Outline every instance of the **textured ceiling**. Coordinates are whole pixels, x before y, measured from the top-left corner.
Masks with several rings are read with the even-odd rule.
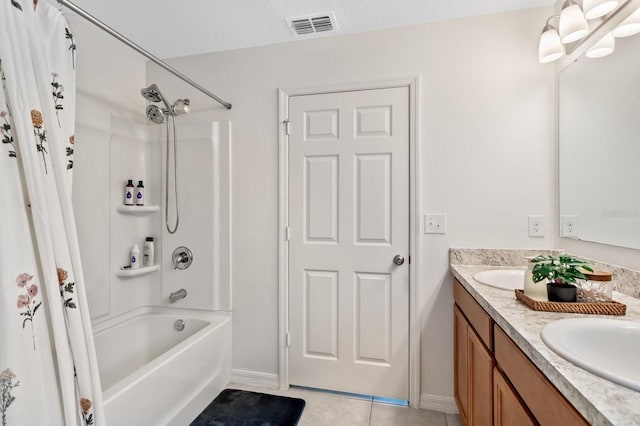
[[[166,58],[285,42],[301,38],[293,36],[285,18],[331,11],[335,12],[338,28],[334,35],[355,33],[444,20],[554,4],[553,0],[226,0],[71,0],[76,4],[155,55]]]

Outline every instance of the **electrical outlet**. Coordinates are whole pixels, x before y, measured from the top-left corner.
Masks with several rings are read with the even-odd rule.
[[[577,239],[579,236],[578,215],[561,215],[561,237],[573,238]]]
[[[424,214],[424,234],[446,234],[446,214]]]
[[[544,237],[545,231],[544,216],[540,215],[528,215],[528,233],[529,237]]]

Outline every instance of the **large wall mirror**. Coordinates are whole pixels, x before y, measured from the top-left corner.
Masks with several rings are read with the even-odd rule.
[[[559,73],[559,182],[560,224],[561,236],[618,246],[640,249],[640,33],[632,36],[616,39],[615,53],[602,58],[592,59],[583,56]]]

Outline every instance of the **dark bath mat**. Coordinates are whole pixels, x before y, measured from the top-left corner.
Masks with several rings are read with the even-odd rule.
[[[224,389],[189,426],[293,426],[297,425],[305,405],[304,399],[286,397],[233,389]]]

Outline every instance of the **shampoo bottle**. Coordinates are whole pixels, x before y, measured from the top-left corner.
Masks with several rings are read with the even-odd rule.
[[[134,186],[131,178],[130,180],[129,178],[128,182],[125,187],[124,202],[125,205],[133,205],[134,201],[133,199],[134,195]]]
[[[135,205],[142,206],[144,205],[144,187],[143,182],[141,179],[135,190]]]
[[[148,267],[154,265],[154,241],[153,237],[146,237],[146,239],[143,248],[143,266]]]
[[[140,251],[138,245],[134,245],[131,251],[130,260],[130,265],[131,269],[138,269],[140,265],[139,264],[139,257]]]

